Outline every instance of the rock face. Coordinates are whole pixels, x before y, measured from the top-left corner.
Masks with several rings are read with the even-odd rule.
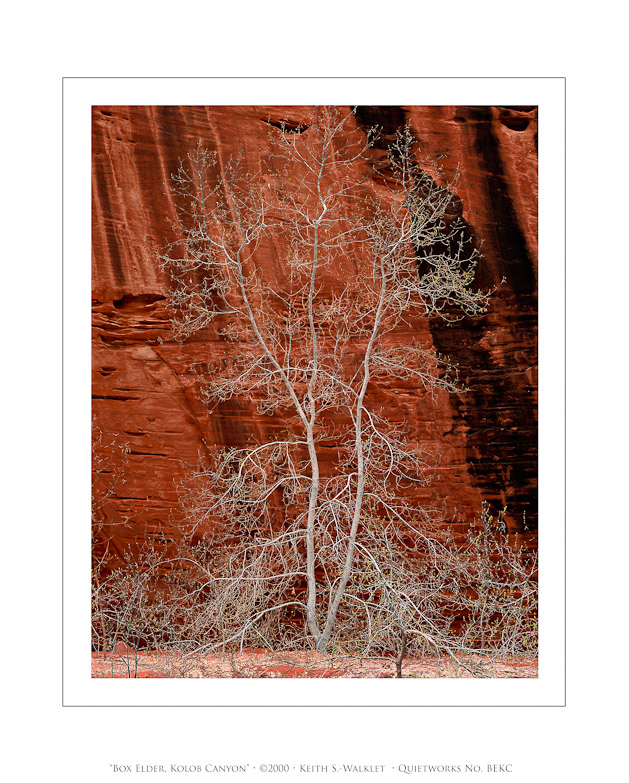
[[[94,502],[96,518],[106,527],[111,552],[120,552],[137,538],[161,543],[178,536],[178,482],[217,446],[241,445],[275,424],[240,398],[223,403],[211,416],[201,403],[191,367],[217,354],[219,337],[209,328],[183,343],[173,340],[167,306],[168,284],[153,255],[173,238],[174,205],[168,187],[172,171],[199,140],[225,161],[242,150],[245,161],[253,161],[268,144],[269,124],[283,119],[299,124],[309,107],[139,107],[103,106],[93,108],[93,334]],[[525,519],[533,547],[537,499],[537,112],[535,107],[358,107],[355,120],[362,131],[379,124],[384,141],[408,122],[427,156],[444,155],[444,175],[451,180],[458,166],[460,214],[483,254],[477,277],[479,287],[499,286],[487,315],[448,327],[437,319],[423,324],[425,341],[458,363],[470,390],[467,394],[438,396],[434,405],[420,389],[406,384],[395,393],[396,410],[422,441],[440,452],[440,467],[425,499],[445,501],[447,520],[473,520],[485,500],[495,508],[506,505],[509,529],[521,530]],[[280,262],[271,246],[261,262],[270,271]]]

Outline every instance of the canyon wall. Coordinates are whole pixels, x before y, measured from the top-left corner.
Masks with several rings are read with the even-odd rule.
[[[173,339],[167,302],[168,282],[155,260],[155,252],[174,239],[175,206],[169,190],[170,175],[199,141],[216,152],[220,163],[241,152],[247,164],[269,149],[269,122],[302,122],[310,107],[97,106],[93,108],[93,248],[92,271],[93,336],[94,514],[105,529],[111,552],[120,552],[136,539],[161,543],[177,538],[179,521],[178,483],[217,446],[240,445],[279,424],[242,398],[226,401],[210,414],[200,401],[193,366],[223,352],[217,332],[210,327],[181,343]],[[400,126],[409,123],[426,156],[443,155],[444,179],[451,182],[458,168],[457,208],[475,245],[483,252],[476,279],[480,287],[498,286],[486,315],[449,326],[434,318],[419,326],[422,339],[458,364],[470,391],[465,394],[439,394],[434,404],[422,389],[405,380],[394,392],[382,388],[383,405],[394,403],[399,420],[407,422],[412,433],[441,456],[432,486],[424,490],[426,501],[443,500],[446,522],[469,521],[478,515],[483,500],[496,508],[506,506],[509,529],[529,528],[528,541],[534,546],[537,500],[537,111],[534,106],[432,107],[357,107],[354,123],[364,132],[374,125],[381,126],[381,151]],[[258,261],[270,276],[282,259],[270,244]],[[369,175],[376,186],[377,167]],[[412,335],[399,334],[400,344]]]

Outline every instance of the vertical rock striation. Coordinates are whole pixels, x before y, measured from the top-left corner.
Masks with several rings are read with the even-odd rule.
[[[172,339],[167,306],[168,284],[154,260],[154,251],[173,239],[174,206],[168,187],[171,172],[198,141],[217,152],[221,164],[239,153],[252,164],[268,146],[269,125],[285,119],[297,126],[308,113],[308,107],[243,106],[239,107],[102,107],[93,108],[93,351],[93,414],[96,427],[94,483],[98,517],[105,524],[111,550],[120,552],[137,538],[162,543],[178,535],[178,485],[190,465],[202,463],[216,446],[244,445],[248,438],[278,425],[241,399],[226,402],[210,415],[199,400],[194,366],[227,357],[228,348],[211,327],[182,344]],[[524,518],[533,531],[536,525],[537,445],[537,112],[535,107],[357,107],[357,127],[382,126],[381,149],[374,150],[375,159],[402,124],[409,122],[426,156],[443,156],[444,182],[453,179],[458,169],[457,207],[473,242],[483,250],[477,278],[480,287],[498,286],[490,311],[481,319],[448,326],[435,319],[422,325],[424,340],[459,364],[470,390],[467,394],[438,396],[436,406],[413,384],[376,389],[384,405],[394,402],[397,413],[424,442],[440,452],[440,467],[424,499],[442,498],[446,506],[445,520],[472,520],[484,500],[496,507],[506,505],[509,528],[521,530]],[[282,262],[279,250],[269,243],[259,261],[271,277]],[[373,188],[378,188],[376,159],[370,174]]]

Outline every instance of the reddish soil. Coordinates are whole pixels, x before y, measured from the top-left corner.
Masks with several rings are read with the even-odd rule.
[[[186,657],[179,652],[147,651],[136,652],[130,649],[113,651],[104,658],[102,653],[92,653],[92,677],[97,678],[332,678],[395,678],[396,670],[394,659],[374,658],[361,659],[348,656],[323,656],[315,652],[274,654],[266,650],[245,649],[240,654],[196,654]],[[473,677],[498,678],[536,678],[538,674],[537,659],[505,658],[495,661],[468,658],[459,660],[458,664],[451,658],[427,658],[420,659],[405,659],[402,672],[404,678],[468,678]]]

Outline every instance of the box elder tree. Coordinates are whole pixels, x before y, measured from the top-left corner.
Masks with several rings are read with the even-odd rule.
[[[377,129],[366,134],[356,127],[353,112],[318,106],[301,125],[271,124],[272,150],[253,165],[238,158],[223,163],[200,142],[172,176],[172,191],[178,210],[177,239],[159,253],[159,261],[171,278],[175,336],[183,340],[213,323],[229,346],[229,361],[208,362],[200,372],[201,389],[209,407],[241,395],[276,422],[267,440],[221,450],[190,478],[184,501],[192,544],[177,559],[197,576],[179,598],[188,615],[187,637],[204,651],[262,638],[267,644],[310,644],[323,653],[334,643],[367,654],[396,645],[402,657],[411,637],[450,653],[455,648],[442,605],[461,587],[465,569],[437,533],[440,511],[413,503],[411,488],[430,481],[432,458],[373,398],[373,381],[415,380],[431,393],[462,391],[455,366],[419,341],[396,341],[395,332],[429,316],[451,321],[484,313],[490,293],[473,287],[479,253],[465,237],[463,224],[447,216],[454,196],[452,184],[440,185],[437,165],[421,162],[410,128],[400,129],[380,164],[380,189],[367,186]],[[272,247],[280,261],[272,279],[259,260]],[[333,463],[333,469],[322,470],[322,450]]]

